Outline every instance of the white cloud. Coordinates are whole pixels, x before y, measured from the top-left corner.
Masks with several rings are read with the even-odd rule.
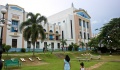
[[[108,21],[109,20],[104,20],[104,23],[107,23]]]
[[[97,24],[99,22],[95,20],[91,22],[93,23],[91,24]]]

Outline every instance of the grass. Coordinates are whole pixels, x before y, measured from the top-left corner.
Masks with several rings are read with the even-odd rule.
[[[98,68],[94,69],[95,70],[120,70],[120,66],[119,68],[120,64],[120,62],[108,62],[104,64]]]
[[[64,52],[66,53],[60,52],[54,52],[53,54],[49,54],[51,53],[49,52],[44,54],[42,53],[35,53],[36,57],[39,57],[43,60],[41,61],[37,61],[37,60],[34,62],[30,62],[28,59],[26,62],[22,62],[22,66],[21,68],[15,67],[9,67],[9,69],[15,70],[13,69],[24,70],[63,70],[63,66],[64,64],[63,60],[66,54],[67,54],[69,55],[71,59],[70,64],[71,62],[71,70],[79,70],[80,68],[80,62],[76,60],[76,56],[77,57],[82,55],[79,55],[85,52]],[[114,69],[116,70],[120,70],[119,67],[120,64],[117,64],[120,62],[109,62],[115,60],[119,61],[120,59],[119,60],[120,56],[118,55],[111,56],[107,55],[102,55],[102,59],[101,60],[97,60],[83,61],[85,65],[85,68],[87,68],[91,66],[93,66],[101,61],[108,61],[100,67],[94,70],[108,70],[107,68],[110,66],[110,67],[114,67],[109,70],[114,70]],[[9,59],[15,57],[13,58],[18,58],[18,59],[22,57],[25,57],[23,58],[27,59],[32,56],[32,53],[17,53],[13,54],[15,53],[11,53],[7,56],[6,54],[3,54],[3,58],[5,59]]]

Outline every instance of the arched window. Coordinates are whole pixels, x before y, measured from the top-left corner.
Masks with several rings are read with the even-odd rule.
[[[48,31],[53,33],[53,31],[52,30]]]
[[[58,31],[55,32],[58,33]]]
[[[44,29],[44,32],[46,32],[46,29]]]

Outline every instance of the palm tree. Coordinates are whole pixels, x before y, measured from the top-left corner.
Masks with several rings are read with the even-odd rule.
[[[60,41],[62,46],[62,52],[65,44],[66,45],[67,45],[66,41],[68,40],[66,39],[61,39]]]
[[[27,14],[27,18],[29,18],[27,20],[21,23],[20,28],[21,33],[23,30],[23,36],[26,42],[27,41],[31,40],[31,42],[33,46],[33,57],[34,55],[35,47],[35,43],[36,43],[39,36],[40,36],[42,43],[46,37],[45,33],[44,32],[43,28],[41,24],[42,24],[42,21],[45,25],[47,21],[47,18],[45,16],[41,16],[39,13],[35,14],[34,14],[30,12],[30,13]]]
[[[83,42],[80,42],[80,46],[82,46],[82,50],[85,45]]]

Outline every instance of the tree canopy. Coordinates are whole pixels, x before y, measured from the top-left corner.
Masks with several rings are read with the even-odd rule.
[[[44,16],[41,16],[39,13],[35,14],[34,14],[30,12],[30,13],[27,14],[27,18],[29,18],[27,20],[21,23],[20,27],[20,31],[23,32],[23,36],[26,41],[29,41],[30,40],[33,46],[33,54],[34,56],[35,47],[35,43],[36,43],[38,38],[40,37],[41,41],[43,41],[46,37],[45,33],[44,32],[43,26],[41,25],[42,23],[46,24],[47,20],[48,19]]]
[[[101,43],[105,46],[110,47],[120,47],[120,18],[114,18],[112,19],[102,27],[100,28],[100,32],[96,38],[96,41],[100,41],[98,42]],[[92,43],[95,39],[91,39],[90,43],[91,42]]]

